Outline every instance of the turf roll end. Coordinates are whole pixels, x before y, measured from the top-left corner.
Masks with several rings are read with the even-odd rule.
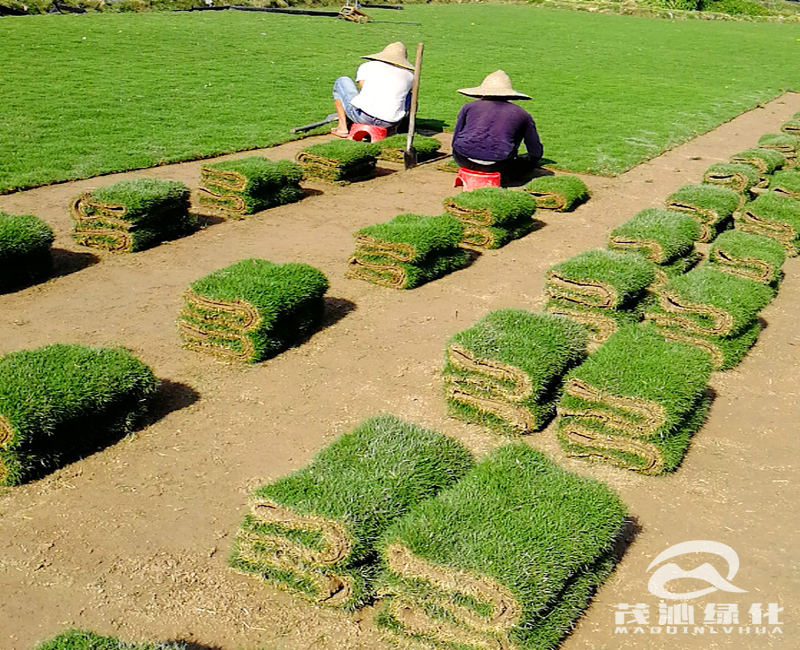
[[[766,237],[735,230],[721,234],[714,242],[709,252],[709,265],[728,273],[774,287],[778,283],[781,273],[781,268],[786,258],[785,250],[781,244],[774,240]]]
[[[680,212],[670,210],[646,209],[641,211],[628,221],[614,229],[609,235],[608,247],[613,250],[630,251],[638,253],[648,260],[659,265],[671,263],[678,258],[687,256],[694,252],[694,242],[700,238],[702,230],[699,224],[689,216]]]
[[[757,168],[762,176],[766,176],[771,174],[784,166],[786,159],[781,152],[774,149],[757,147],[736,154],[730,158],[730,163],[739,163],[750,164]]]
[[[581,179],[575,176],[562,175],[560,176],[545,176],[533,179],[523,187],[523,191],[533,196],[539,208],[561,212],[571,211],[590,198],[589,189]]]
[[[788,256],[793,257],[800,254],[800,200],[795,199],[778,192],[771,191],[761,195],[753,201],[744,206],[736,222],[736,229],[746,232],[772,238],[783,246]]]
[[[345,139],[337,139],[308,147],[297,154],[297,161],[303,169],[305,177],[317,179],[342,185],[371,178],[375,175],[376,162],[381,150],[377,143],[358,142]]]
[[[51,246],[54,240],[53,230],[43,221],[34,215],[12,215],[0,211],[0,294],[45,280],[50,275],[52,268]]]
[[[708,242],[714,239],[726,221],[729,220],[742,203],[742,196],[735,191],[727,187],[705,183],[698,185],[687,185],[682,187],[667,198],[666,203],[667,209],[686,213],[700,224],[701,230],[698,242]]]
[[[743,196],[753,187],[760,183],[762,179],[761,175],[758,169],[751,164],[743,163],[717,163],[708,168],[705,173],[703,179],[704,183],[716,185],[729,188]]]

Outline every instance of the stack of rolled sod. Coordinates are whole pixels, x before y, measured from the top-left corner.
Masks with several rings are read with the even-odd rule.
[[[464,225],[451,215],[429,217],[411,214],[402,214],[387,222],[366,227],[355,233],[356,249],[348,264],[347,277],[364,280],[377,284],[398,289],[410,289],[467,266],[470,260],[469,253],[458,246],[463,239]]]
[[[698,263],[701,258],[694,245],[701,235],[703,227],[694,219],[685,213],[651,208],[641,211],[628,221],[614,229],[609,235],[608,244],[609,249],[637,253],[655,265],[656,279],[649,289],[654,292],[666,284],[669,278],[686,272]]]
[[[786,251],[788,256],[793,257],[800,254],[800,200],[791,197],[781,192],[771,191],[761,195],[751,202],[746,204],[738,216],[735,226],[737,230],[769,237],[781,243]]]
[[[147,178],[121,182],[80,195],[71,202],[70,209],[75,225],[73,236],[78,243],[87,246],[117,252],[136,252],[156,245],[166,240],[184,236],[196,229],[196,220],[189,214],[190,200],[190,191],[185,185],[177,181]]]
[[[800,137],[800,112],[796,112],[790,120],[783,124],[781,128],[781,131],[795,137]]]
[[[604,250],[588,250],[557,265],[547,271],[545,292],[549,299],[545,307],[548,313],[567,316],[587,327],[590,342],[594,345],[603,344],[621,325],[641,321],[643,300],[649,295],[647,291],[656,278],[654,264],[633,253]]]
[[[584,327],[565,317],[546,314],[535,314],[518,308],[493,311],[468,329],[453,336],[448,343],[445,355],[444,380],[446,398],[452,415],[470,422],[486,425],[502,433],[523,434],[541,430],[553,416],[562,378],[567,371],[585,358],[587,351],[587,335]]]
[[[293,343],[300,341],[321,323],[324,312],[324,295],[329,287],[328,280],[322,272],[313,267],[298,263],[277,264],[261,259],[247,259],[216,271],[193,283],[184,296],[185,304],[178,320],[178,327],[185,347],[229,360],[254,363],[275,355]]]
[[[98,348],[75,345],[56,344],[28,351],[13,352],[0,359],[0,485],[13,485],[27,481],[81,457],[101,446],[114,442],[130,432],[145,413],[148,399],[156,392],[157,382],[151,370],[123,348]]]
[[[743,163],[716,163],[707,169],[704,175],[703,182],[708,184],[717,185],[731,189],[739,194],[740,198],[739,208],[747,201],[751,189],[764,182],[758,169],[751,164]]]
[[[730,162],[736,164],[750,164],[757,168],[762,178],[770,175],[784,166],[786,159],[782,153],[772,148],[766,148],[756,147],[744,151],[734,155],[730,158]]]
[[[758,145],[761,148],[773,149],[784,155],[785,159],[784,169],[793,169],[797,164],[797,157],[800,150],[800,138],[784,133],[774,133],[772,134],[764,134],[759,138]]]
[[[776,289],[781,277],[781,268],[786,258],[785,250],[781,244],[770,238],[737,230],[722,233],[713,243],[709,252],[708,265],[733,275],[755,281]]]
[[[793,170],[782,170],[774,173],[769,180],[769,190],[776,193],[795,199],[800,200],[800,171],[792,169]]]
[[[403,162],[407,141],[407,134],[398,134],[376,142],[376,144],[380,149],[379,159],[392,162]],[[422,161],[437,157],[441,144],[436,138],[418,135],[414,135],[412,146],[416,152],[418,161]]]
[[[12,215],[0,211],[0,293],[5,292],[44,280],[49,276],[52,269],[51,247],[54,240],[53,230],[43,221],[34,215]]]
[[[339,139],[309,146],[297,154],[297,161],[301,166],[306,177],[344,185],[349,183],[372,178],[375,174],[377,157],[380,153],[380,146],[374,144],[343,139]]]
[[[682,187],[667,198],[666,203],[667,209],[687,214],[698,222],[701,227],[700,237],[697,241],[703,243],[712,241],[721,231],[731,227],[733,214],[741,204],[742,198],[737,192],[727,187],[705,183],[697,185],[687,185]]]
[[[554,649],[573,627],[595,593],[615,567],[615,545],[625,529],[626,510],[618,496],[602,483],[565,471],[542,454],[520,443],[498,448],[481,461],[460,481],[433,498],[414,507],[384,534],[378,548],[385,568],[379,590],[387,595],[375,621],[407,645],[409,639],[452,650],[500,649],[545,650]]]
[[[684,458],[691,436],[703,425],[709,405],[706,388],[712,368],[708,355],[693,346],[664,339],[654,326],[622,327],[592,356],[568,375],[558,410],[557,434],[564,450],[571,456],[604,461],[645,474],[659,474],[676,469]]]
[[[302,200],[305,194],[299,183],[304,173],[299,165],[287,160],[273,162],[263,157],[255,156],[246,158],[204,165],[201,169],[201,182],[198,192],[200,205],[227,218],[240,218],[273,207]]]
[[[536,199],[537,207],[560,212],[571,211],[579,205],[589,199],[590,195],[588,188],[582,180],[576,176],[563,175],[559,176],[545,176],[533,179],[521,189]]]
[[[376,542],[393,522],[412,508],[460,479],[474,465],[470,453],[456,441],[436,432],[406,423],[392,416],[384,415],[366,421],[325,448],[306,467],[256,490],[250,502],[250,509],[236,537],[230,563],[234,568],[318,603],[352,610],[366,603],[374,594],[374,582],[378,569]]]
[[[728,369],[739,364],[757,339],[761,329],[758,313],[773,299],[774,290],[764,284],[719,270],[711,266],[704,266],[672,279],[658,294],[658,300],[648,306],[645,320],[656,324],[663,336],[671,340],[689,343],[698,347],[710,355],[715,370]]]
[[[443,199],[445,211],[463,222],[465,227],[462,244],[481,249],[498,249],[513,240],[521,238],[534,230],[539,223],[533,219],[536,209],[536,202],[533,197],[525,193],[497,187],[485,187]]]

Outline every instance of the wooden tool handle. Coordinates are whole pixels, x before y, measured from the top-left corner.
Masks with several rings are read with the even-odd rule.
[[[410,153],[415,129],[415,121],[417,109],[419,85],[424,45],[420,42],[417,47],[416,54],[414,73],[411,95],[411,103],[409,117],[409,126],[406,147],[406,151]]]

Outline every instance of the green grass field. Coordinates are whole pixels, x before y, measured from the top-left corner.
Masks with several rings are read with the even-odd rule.
[[[408,6],[404,12],[371,11],[376,19],[420,21],[422,26],[382,24],[356,25],[332,19],[238,12],[42,16],[0,20],[0,66],[3,90],[0,94],[0,192],[99,174],[274,144],[288,139],[290,127],[320,119],[331,111],[330,88],[335,76],[354,73],[362,55],[380,50],[387,42],[402,39],[412,52],[417,41],[426,43],[419,116],[451,126],[464,99],[455,88],[477,85],[485,74],[503,67],[517,88],[535,97],[525,104],[538,122],[548,158],[563,168],[601,173],[618,173],[787,89],[800,90],[795,67],[787,64],[800,55],[800,25],[702,21],[675,21],[552,10],[516,5]]]

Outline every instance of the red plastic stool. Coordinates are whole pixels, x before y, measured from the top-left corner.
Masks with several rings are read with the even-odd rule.
[[[376,142],[390,136],[389,129],[382,127],[373,125],[357,123],[353,123],[348,134],[348,139],[356,141],[366,140],[372,142]]]
[[[454,183],[454,187],[463,186],[464,191],[469,191],[484,187],[501,187],[501,176],[500,172],[485,172],[472,170],[461,167],[458,172]]]

